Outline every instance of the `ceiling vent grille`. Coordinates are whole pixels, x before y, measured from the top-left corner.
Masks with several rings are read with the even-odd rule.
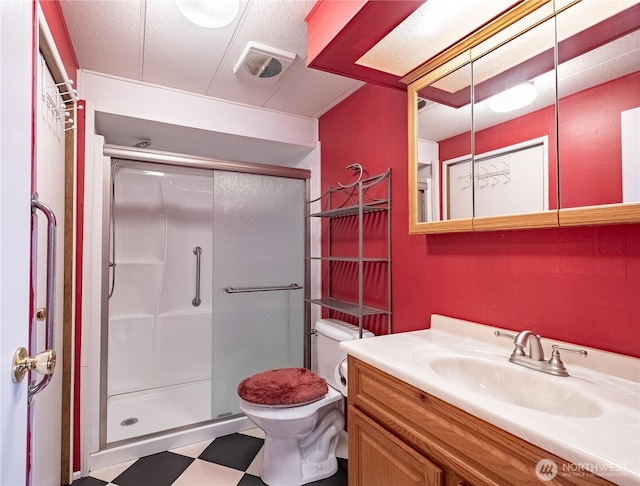
[[[294,62],[296,55],[292,53],[254,42],[249,42],[233,69],[233,73],[238,75],[270,82],[274,82],[279,79],[289,66]]]

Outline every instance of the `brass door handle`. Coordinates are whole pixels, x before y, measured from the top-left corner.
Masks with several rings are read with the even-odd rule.
[[[42,352],[33,357],[29,357],[27,349],[23,347],[19,347],[16,351],[13,358],[12,367],[12,378],[15,383],[21,382],[28,371],[33,371],[45,375],[50,375],[54,372],[56,360],[56,354],[54,350],[50,349]]]

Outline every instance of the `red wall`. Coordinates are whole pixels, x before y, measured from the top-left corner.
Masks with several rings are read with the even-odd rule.
[[[559,105],[559,140],[560,156],[561,206],[566,208],[622,202],[622,179],[621,112],[640,106],[640,71],[561,99]]]
[[[407,129],[406,94],[381,86],[366,85],[319,119],[323,190],[348,178],[347,164],[361,162],[370,176],[393,167],[392,252],[393,332],[400,332],[428,328],[431,314],[437,313],[518,330],[529,329],[548,337],[640,357],[640,226],[627,225],[435,235],[408,235],[407,158]]]
[[[67,74],[71,80],[76,81],[76,71],[79,67],[75,52],[73,48],[67,26],[62,13],[60,4],[58,0],[40,0],[40,4],[55,43]]]

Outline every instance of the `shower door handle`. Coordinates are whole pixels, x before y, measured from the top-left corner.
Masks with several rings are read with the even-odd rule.
[[[192,300],[192,304],[195,308],[201,304],[200,293],[201,268],[201,255],[202,251],[201,247],[198,246],[193,249],[193,252],[196,256],[196,280],[195,291],[196,295]]]

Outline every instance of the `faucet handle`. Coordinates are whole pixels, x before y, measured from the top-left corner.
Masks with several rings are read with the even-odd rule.
[[[516,335],[509,333],[504,332],[496,330],[495,332],[494,330],[494,335],[498,337],[504,337],[509,338],[514,340],[516,339]]]
[[[587,351],[583,349],[567,347],[559,345],[552,345],[552,353],[551,357],[548,362],[550,371],[550,373],[559,376],[569,376],[565,366],[560,357],[559,349],[561,350],[577,354],[584,357],[588,355]]]
[[[561,350],[577,354],[583,357],[587,357],[588,355],[587,351],[583,349],[563,346],[554,344],[553,346],[552,344],[552,351],[553,349],[552,355],[559,355],[558,349],[559,350]]]

